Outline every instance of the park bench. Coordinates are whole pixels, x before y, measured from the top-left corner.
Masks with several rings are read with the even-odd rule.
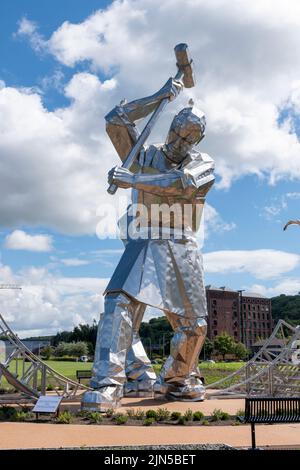
[[[251,424],[251,433],[252,449],[256,449],[255,424],[264,423],[264,424],[285,423],[293,423],[300,422],[300,397],[291,398],[283,397],[249,397],[245,399],[245,411],[244,422]]]
[[[84,379],[90,379],[92,376],[92,371],[90,370],[77,370],[76,373],[76,377],[79,383],[81,383],[81,380]]]

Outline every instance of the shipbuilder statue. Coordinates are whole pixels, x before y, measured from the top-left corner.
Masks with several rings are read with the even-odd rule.
[[[204,399],[205,392],[198,367],[198,358],[205,339],[207,328],[206,318],[207,312],[202,260],[196,238],[207,193],[214,183],[214,162],[208,155],[195,150],[195,146],[204,138],[206,125],[204,113],[196,109],[192,101],[175,116],[171,124],[165,143],[145,146],[145,142],[165,106],[176,98],[183,89],[194,86],[192,64],[186,43],[175,46],[178,72],[175,78],[170,78],[162,88],[153,95],[127,103],[123,101],[105,117],[107,133],[124,165],[115,167],[108,173],[109,191],[113,195],[118,187],[130,189],[132,193],[132,203],[128,208],[125,250],[105,291],[105,306],[99,324],[92,378],[90,384],[94,391],[85,393],[82,403],[84,408],[103,410],[117,405],[122,396],[146,396],[151,392],[157,397],[186,401],[199,401]],[[139,336],[139,328],[147,305],[158,309],[166,315],[174,331],[169,356],[157,378]],[[135,124],[153,113],[140,135]]]

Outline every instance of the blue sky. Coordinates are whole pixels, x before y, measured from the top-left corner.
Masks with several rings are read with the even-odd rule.
[[[300,291],[299,226],[292,226],[284,233],[282,229],[287,220],[300,217],[300,146],[298,142],[300,98],[300,60],[293,52],[299,39],[298,4],[292,0],[288,13],[280,1],[275,9],[267,2],[255,1],[246,6],[237,0],[230,2],[232,9],[228,10],[228,0],[213,0],[210,6],[201,0],[187,3],[183,13],[179,1],[159,3],[146,0],[117,2],[66,0],[48,2],[12,0],[0,3],[0,116],[0,163],[0,240],[1,246],[0,283],[15,282],[24,285],[22,292],[1,291],[0,305],[13,327],[23,334],[51,333],[97,317],[103,305],[102,292],[122,253],[122,243],[117,239],[99,239],[96,235],[97,207],[112,200],[106,193],[106,172],[119,161],[105,133],[103,116],[122,98],[134,99],[156,91],[174,71],[173,46],[182,40],[189,44],[195,64],[197,87],[171,104],[149,141],[163,141],[171,116],[192,97],[207,115],[207,135],[199,149],[210,154],[216,161],[216,183],[208,196],[204,219],[205,242],[203,247],[206,284],[256,291],[269,296]]]

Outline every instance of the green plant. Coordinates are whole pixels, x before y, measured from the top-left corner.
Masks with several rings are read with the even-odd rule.
[[[21,422],[27,421],[25,420],[28,419],[28,415],[30,414],[23,411],[17,411],[14,417],[14,421]]]
[[[73,415],[67,410],[59,414],[56,418],[56,423],[61,424],[70,424],[73,420]]]
[[[209,421],[207,420],[203,420],[202,423],[202,425],[207,426],[205,425],[209,425]]]
[[[143,425],[146,426],[151,426],[155,421],[155,419],[153,418],[147,418],[143,421]]]
[[[193,417],[193,421],[200,421],[204,418],[204,414],[200,411],[196,411],[195,413],[194,411]]]
[[[157,421],[167,421],[169,420],[171,415],[170,411],[166,408],[158,408],[156,412],[157,417],[156,418]]]
[[[214,421],[226,420],[230,419],[230,415],[226,412],[225,412],[220,409],[214,409],[212,414],[211,416],[211,420]]]
[[[136,415],[135,410],[133,409],[127,409],[126,411],[126,415],[127,415],[129,419],[135,419]]]
[[[147,410],[146,414],[146,418],[154,418],[152,419],[157,420],[157,412],[154,410],[150,409],[148,410]]]
[[[114,420],[117,425],[119,425],[126,424],[126,423],[128,420],[128,416],[124,414],[120,413],[120,414],[115,415]]]
[[[176,424],[181,425],[185,425],[187,421],[184,415],[181,415],[179,419],[178,418],[178,423]]]
[[[171,419],[172,421],[176,421],[183,415],[179,412],[174,411],[174,412],[171,413]]]
[[[143,420],[145,417],[145,413],[142,409],[138,409],[135,411],[134,418],[138,420]]]
[[[109,418],[113,418],[114,414],[115,414],[115,410],[112,408],[108,408],[105,413],[106,417]]]
[[[185,420],[188,421],[192,421],[193,419],[193,411],[191,409],[187,409],[183,416],[184,416]]]
[[[103,419],[102,415],[98,412],[89,412],[87,416],[90,422],[98,424],[102,422],[103,420]]]
[[[15,420],[15,417],[17,413],[17,411],[14,407],[6,406],[2,406],[0,409],[0,421],[11,421]]]

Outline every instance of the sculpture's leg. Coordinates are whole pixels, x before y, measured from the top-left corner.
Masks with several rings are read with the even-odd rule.
[[[124,388],[124,394],[127,396],[153,396],[153,385],[156,379],[156,375],[139,336],[139,330],[146,307],[146,305],[138,302],[134,302],[133,307],[133,338],[131,346],[127,353],[126,364],[126,371],[127,381]]]
[[[200,372],[198,368],[198,360],[205,338],[207,329],[207,325],[204,318],[187,318],[179,316],[169,312],[167,316],[175,332],[171,344],[171,348],[170,355],[163,367],[154,388],[157,397],[164,395],[171,398],[183,401],[200,401],[204,399],[205,391],[200,378]]]
[[[83,398],[83,408],[98,409],[101,411],[106,408],[117,406],[119,400],[123,395],[123,385],[126,380],[125,368],[127,352],[132,342],[132,317],[133,313],[132,306],[132,299],[120,291],[115,293],[108,293],[105,298],[105,310],[100,319],[98,329],[92,379],[90,385],[98,392],[86,392]]]

